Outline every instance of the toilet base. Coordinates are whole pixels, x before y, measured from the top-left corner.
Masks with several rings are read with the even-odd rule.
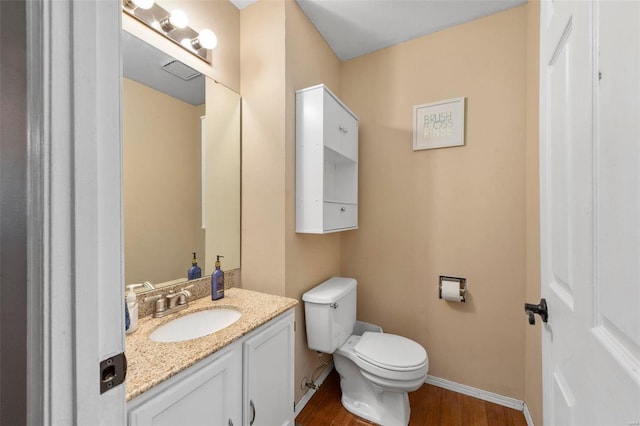
[[[336,370],[340,376],[340,384],[342,392],[341,403],[348,411],[357,416],[384,426],[407,426],[410,416],[410,406],[407,392],[402,392],[383,389],[367,380],[362,374],[360,368],[349,359],[334,352],[334,363]]]

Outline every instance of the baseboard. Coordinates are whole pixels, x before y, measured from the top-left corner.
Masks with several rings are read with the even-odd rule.
[[[525,405],[523,401],[501,395],[480,389],[457,383],[447,380],[428,375],[425,383],[440,387],[446,389],[493,403],[518,410],[523,411]]]
[[[527,405],[525,401],[523,404],[523,413],[528,426],[534,426],[534,423],[532,417],[530,413]]]
[[[311,398],[317,391],[319,389],[309,389],[303,396],[295,405],[294,413],[296,418],[304,408]],[[319,377],[315,382],[318,387],[319,388],[329,374],[334,368],[333,361],[331,361],[323,371]]]

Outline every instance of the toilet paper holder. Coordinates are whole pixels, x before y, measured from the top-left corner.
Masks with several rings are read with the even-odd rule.
[[[456,282],[458,283],[459,288],[460,302],[466,302],[466,293],[467,289],[466,284],[466,279],[461,277],[443,276],[439,276],[439,298],[443,300],[442,291],[443,285],[443,281]]]

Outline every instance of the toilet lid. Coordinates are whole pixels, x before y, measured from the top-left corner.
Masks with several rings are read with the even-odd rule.
[[[362,359],[372,364],[382,368],[394,370],[410,370],[421,366],[427,361],[427,355],[425,349],[419,344],[407,338],[392,334],[372,332],[365,332],[354,348],[355,353]]]

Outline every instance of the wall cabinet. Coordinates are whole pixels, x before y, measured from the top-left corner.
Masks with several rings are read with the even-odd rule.
[[[293,332],[294,310],[290,309],[275,319],[263,325],[242,338],[174,376],[129,402],[127,408],[129,426],[165,426],[186,425],[195,426],[284,425],[294,425],[294,370],[294,336]]]
[[[349,230],[358,228],[358,119],[324,84],[296,91],[296,232],[321,234]]]

